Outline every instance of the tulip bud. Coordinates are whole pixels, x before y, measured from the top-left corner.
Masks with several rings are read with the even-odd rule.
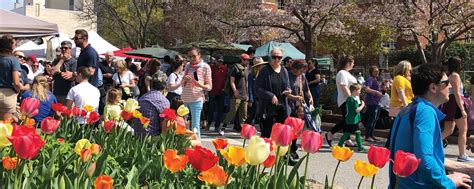
[[[96,168],[96,162],[93,162],[86,170],[86,174],[90,177],[92,177]]]
[[[243,124],[242,126],[241,133],[241,137],[244,139],[249,139],[256,134],[256,128],[254,126],[247,124]]]

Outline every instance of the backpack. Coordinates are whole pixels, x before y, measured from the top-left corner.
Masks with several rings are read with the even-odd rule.
[[[222,91],[227,95],[232,95],[232,90],[230,86],[230,78],[233,71],[236,70],[236,71],[241,74],[238,74],[244,76],[245,69],[239,69],[237,65],[238,63],[237,63],[230,66],[229,67],[225,80],[225,83]]]

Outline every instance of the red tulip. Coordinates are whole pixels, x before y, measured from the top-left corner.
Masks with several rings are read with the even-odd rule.
[[[256,128],[254,126],[247,124],[243,124],[242,126],[241,133],[240,133],[242,138],[245,139],[249,139],[256,134]]]
[[[122,111],[121,113],[121,117],[126,121],[130,120],[132,118],[133,114],[129,112],[125,111]]]
[[[265,168],[270,168],[275,164],[276,156],[275,154],[271,153],[268,157],[262,164]]]
[[[66,116],[71,116],[72,114],[72,110],[70,109],[66,109],[68,108],[64,109],[64,111],[62,113]]]
[[[283,124],[277,123],[276,122],[273,126],[271,133],[271,137],[272,141],[274,141],[276,145],[281,146],[288,146],[294,138],[294,130],[291,126]]]
[[[160,117],[165,119],[166,120],[175,120],[177,116],[176,115],[176,111],[173,109],[168,108],[164,109],[162,113],[159,115]]]
[[[86,110],[82,109],[81,110],[81,117],[86,117],[88,112]]]
[[[189,159],[189,163],[191,164],[194,169],[201,171],[206,171],[213,167],[218,161],[218,157],[213,153],[209,150],[200,146],[196,146],[194,149],[188,148],[186,150],[186,155]]]
[[[46,134],[52,134],[59,128],[60,122],[60,121],[55,119],[51,117],[47,117],[43,119],[40,126],[41,131]]]
[[[45,143],[37,133],[35,127],[25,126],[19,126],[15,125],[13,128],[12,134],[8,138],[8,140],[12,143],[15,153],[23,159],[32,159],[37,156],[37,155],[42,147],[43,147]]]
[[[107,134],[108,133],[112,132],[112,129],[115,127],[116,121],[114,120],[110,121],[105,121],[103,125],[104,126],[104,130]]]
[[[82,110],[81,109],[77,107],[74,107],[70,110],[72,110],[72,115],[76,117],[80,117],[82,113]]]
[[[57,141],[61,143],[64,143],[65,142],[64,138],[58,138]]]
[[[67,109],[67,107],[60,103],[53,103],[51,106],[52,109],[56,112],[60,112],[60,113],[64,112],[65,109]]]
[[[36,116],[39,112],[40,102],[41,101],[35,98],[29,98],[29,97],[22,100],[20,108],[21,115],[23,115],[31,118],[32,117]]]
[[[93,124],[98,121],[100,120],[100,116],[97,112],[93,111],[94,112],[90,112],[89,117],[87,119],[87,123],[92,125]]]
[[[310,153],[315,153],[319,151],[322,146],[323,142],[323,139],[320,133],[312,131],[306,130],[302,135],[301,146],[304,151]]]
[[[273,146],[273,141],[271,139],[267,138],[263,138],[265,142],[269,144],[270,146],[270,152],[273,152],[274,151]]]
[[[303,130],[304,126],[304,121],[302,119],[293,117],[289,117],[285,120],[284,124],[291,126],[293,128],[294,138],[295,139],[297,139],[301,134]]]
[[[373,146],[373,145],[369,147],[368,154],[368,159],[370,163],[380,168],[383,168],[385,165],[390,159],[390,150],[384,147]]]
[[[407,177],[414,173],[416,170],[418,166],[421,161],[421,159],[417,159],[417,158],[414,154],[400,150],[398,150],[395,155],[394,165],[393,166],[393,173],[400,177]]]

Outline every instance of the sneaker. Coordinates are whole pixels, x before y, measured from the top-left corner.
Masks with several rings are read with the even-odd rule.
[[[360,153],[363,153],[368,152],[368,148],[364,146],[361,147],[356,150]]]
[[[331,146],[332,148],[332,140],[329,139],[328,134],[329,133],[325,133],[325,137],[324,137],[326,141],[330,148]]]
[[[218,132],[221,136],[224,136],[224,132],[225,128],[221,128]]]
[[[448,141],[449,140],[445,139],[443,141],[443,148],[446,148],[448,145]]]
[[[292,152],[291,154],[290,152],[290,156],[295,160],[299,159],[299,156],[296,152]]]
[[[345,146],[348,147],[356,147],[357,145],[353,143],[353,142],[349,139],[345,141]]]
[[[457,161],[460,162],[470,162],[474,161],[474,160],[469,157],[470,156],[464,155],[460,155],[462,156],[458,156]]]

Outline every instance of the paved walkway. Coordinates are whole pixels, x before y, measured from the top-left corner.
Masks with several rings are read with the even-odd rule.
[[[308,174],[308,178],[322,182],[327,174],[330,182],[331,180],[332,174],[335,168],[337,161],[332,157],[330,148],[325,142],[320,152],[317,153],[310,156]],[[344,188],[356,188],[361,177],[354,171],[353,164],[358,159],[365,161],[368,161],[366,153],[359,153],[355,152],[352,158],[347,162],[341,163],[338,172],[335,183]],[[382,169],[376,177],[376,188],[387,188],[388,184],[388,165]],[[244,140],[240,138],[240,133],[235,132],[230,129],[226,129],[225,137],[231,145],[238,145],[242,146]],[[214,149],[211,140],[214,138],[221,137],[218,133],[204,130],[202,133],[202,141],[204,146],[210,149]],[[456,145],[449,145],[446,149],[446,157],[455,161],[456,159],[458,151]],[[366,188],[370,187],[371,178],[365,178],[362,184],[368,187],[361,187]],[[382,146],[385,144],[385,140],[380,142],[371,144]],[[305,154],[300,148],[298,152],[301,158]],[[303,176],[304,166],[301,166],[299,170],[301,175]],[[336,141],[341,135],[336,133],[335,137]],[[369,142],[364,145],[370,146]],[[473,156],[469,151],[469,155]],[[471,163],[474,167],[474,163]]]

